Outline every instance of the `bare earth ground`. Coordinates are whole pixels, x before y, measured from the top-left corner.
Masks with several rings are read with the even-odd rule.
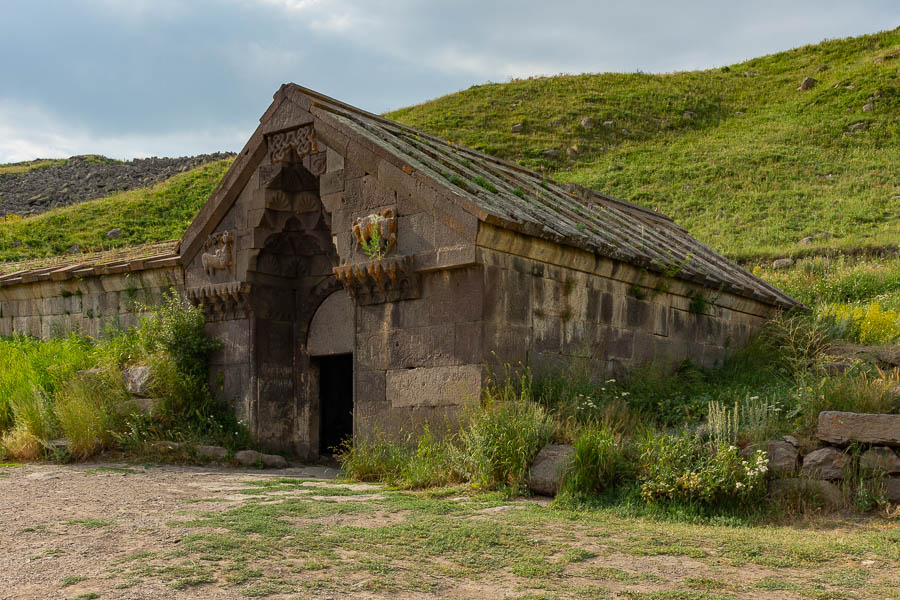
[[[310,478],[335,475],[320,467],[269,472],[217,468],[107,464],[55,465],[0,465],[0,599],[185,598],[626,598],[634,600],[697,600],[731,598],[900,599],[900,523],[883,519],[821,520],[794,527],[736,527],[666,523],[618,515],[609,511],[563,511],[537,501],[508,501],[497,495],[474,495],[462,487],[429,494],[386,490],[376,486]]]

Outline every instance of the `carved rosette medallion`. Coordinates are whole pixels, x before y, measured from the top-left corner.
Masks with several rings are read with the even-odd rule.
[[[229,231],[211,234],[204,244],[204,251],[201,257],[201,262],[204,270],[209,277],[213,277],[217,271],[225,271],[233,275],[235,270],[234,241],[234,232]]]

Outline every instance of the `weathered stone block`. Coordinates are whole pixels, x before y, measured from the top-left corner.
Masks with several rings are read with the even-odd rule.
[[[874,447],[864,452],[860,457],[860,467],[865,471],[886,474],[891,474],[900,473],[900,458],[895,451],[890,448],[884,447]]]
[[[568,469],[575,451],[574,447],[569,445],[548,445],[541,450],[535,458],[530,468],[528,481],[529,489],[534,493],[547,496],[555,496],[558,492]]]
[[[844,501],[842,493],[836,485],[827,481],[799,478],[786,478],[772,480],[769,485],[769,493],[772,498],[782,502],[791,501],[809,502],[830,508],[836,508],[842,505]]]
[[[475,268],[458,269],[441,271],[428,274],[423,281],[424,295],[427,299],[427,305],[430,324],[454,323],[477,321],[482,318],[482,308],[481,287],[483,279],[479,269]]]
[[[769,468],[773,473],[780,475],[788,475],[796,472],[799,464],[799,453],[793,445],[785,441],[774,440],[766,443]]]
[[[835,448],[825,447],[814,451],[804,456],[803,460],[802,473],[806,476],[824,480],[841,480],[844,476],[844,469],[851,459],[848,456]]]
[[[197,454],[203,457],[218,461],[224,460],[227,456],[228,452],[226,448],[220,446],[200,445],[196,447]]]
[[[354,305],[346,291],[342,290],[331,294],[325,299],[316,311],[310,325],[308,336],[307,350],[311,356],[319,356],[339,354],[348,354],[353,352],[356,338],[353,319]]]
[[[242,465],[249,466],[261,463],[263,454],[252,450],[243,450],[234,454],[235,461]]]
[[[455,341],[453,324],[445,325],[393,330],[388,333],[388,363],[391,368],[407,368],[452,365],[455,361]]]
[[[148,366],[139,366],[125,369],[122,371],[123,381],[128,392],[136,396],[147,397],[149,393],[149,389],[152,382],[152,369]]]
[[[890,501],[896,504],[900,504],[900,478],[895,477],[893,478],[889,478],[884,481],[886,496]]]
[[[482,369],[480,365],[467,365],[463,366],[454,366],[389,370],[386,375],[386,393],[392,407],[431,406],[459,406],[470,400],[476,400],[480,394],[482,378]]]
[[[817,437],[821,440],[829,443],[841,445],[847,444],[854,440],[862,443],[895,446],[900,446],[900,415],[874,414],[866,414],[831,411],[824,411],[819,414]]]

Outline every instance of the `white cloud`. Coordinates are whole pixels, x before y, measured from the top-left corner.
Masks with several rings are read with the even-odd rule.
[[[235,128],[219,128],[215,130],[194,130],[148,134],[125,133],[121,135],[98,135],[83,127],[68,125],[52,115],[38,108],[0,101],[0,163],[16,162],[40,158],[62,158],[80,154],[103,154],[112,158],[127,159],[157,156],[192,155],[227,150],[237,151],[241,148],[252,131],[242,131]]]
[[[303,18],[302,22],[312,30],[334,33],[348,33],[361,28],[367,20],[364,11],[350,3],[331,0],[249,0],[251,4],[261,4],[282,9],[293,17]]]

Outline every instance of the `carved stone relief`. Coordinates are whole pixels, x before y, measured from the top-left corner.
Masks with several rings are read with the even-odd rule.
[[[369,258],[381,258],[392,250],[396,244],[397,238],[397,212],[393,207],[356,219],[351,228],[355,242],[354,251],[358,251],[361,247]]]
[[[234,232],[230,231],[225,231],[210,235],[204,245],[204,251],[201,257],[201,262],[204,270],[209,277],[213,277],[217,271],[223,270],[233,275],[235,262],[234,255]]]
[[[318,151],[314,126],[310,124],[293,129],[272,134],[266,138],[270,162],[274,164],[289,164],[301,162],[303,158]]]
[[[247,282],[228,282],[230,283],[212,284],[184,290],[188,298],[195,306],[203,305],[206,311],[207,318],[212,321],[224,320],[230,318],[241,318],[249,309],[249,302],[251,287]]]

